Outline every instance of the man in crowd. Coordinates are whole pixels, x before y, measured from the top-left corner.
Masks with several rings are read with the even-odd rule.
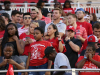
[[[82,45],[81,41],[79,39],[75,39],[74,37],[75,33],[75,30],[73,26],[67,26],[66,35],[65,42],[65,46],[67,50],[65,53],[65,54],[68,58],[71,66],[71,68],[75,68],[75,63],[77,62],[78,56],[78,52],[79,52]]]
[[[75,30],[75,36],[74,37],[81,40],[81,41],[83,44],[86,38],[87,40],[87,33],[85,28],[83,27],[77,26],[76,22],[77,18],[75,14],[68,14],[68,21],[69,25],[74,26]]]
[[[23,13],[21,13],[20,16],[19,24],[24,25],[23,20]]]
[[[18,28],[19,35],[21,35],[23,33],[27,32],[29,28],[29,26],[31,22],[32,19],[31,18],[30,13],[24,13],[23,16],[23,20],[24,24],[23,27]]]
[[[38,22],[39,23],[39,27],[41,27],[44,31],[45,29],[46,22],[45,24],[45,22],[38,19],[39,13],[39,11],[37,7],[36,7],[32,8],[32,9],[30,13],[32,20],[33,21]]]
[[[92,25],[84,20],[84,18],[85,12],[83,8],[78,8],[76,11],[77,21],[78,19],[77,24],[77,25],[85,28],[87,32],[87,34],[88,36],[92,34],[93,33],[92,30]]]
[[[20,16],[20,12],[16,10],[13,10],[11,14],[12,21],[11,22],[15,24],[16,24],[17,28],[21,27],[23,26],[19,24]]]
[[[65,33],[66,27],[66,25],[60,21],[60,18],[62,13],[61,9],[57,8],[56,7],[53,11],[53,22],[50,23],[46,25],[45,30],[45,34],[46,34],[48,26],[52,23],[56,25],[58,29],[59,35],[61,35],[61,37],[63,37]]]
[[[46,48],[44,54],[45,52],[45,57],[46,57],[50,60],[54,62],[54,69],[71,69],[69,61],[67,57],[65,57],[67,56],[62,53],[57,53],[55,49],[56,48],[50,47],[48,47]],[[72,75],[69,73],[64,72],[66,71],[56,71],[58,72],[55,71],[53,75]],[[60,58],[61,58],[61,59],[60,60]]]

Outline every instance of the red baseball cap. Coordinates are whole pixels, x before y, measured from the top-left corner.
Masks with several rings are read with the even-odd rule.
[[[66,30],[68,31],[69,30],[75,31],[75,28],[72,26],[67,26]]]
[[[91,35],[89,36],[87,42],[88,40],[88,44],[97,43],[98,41],[97,37],[95,35]]]

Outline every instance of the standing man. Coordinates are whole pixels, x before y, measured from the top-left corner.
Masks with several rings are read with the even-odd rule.
[[[73,26],[67,26],[66,36],[65,41],[65,46],[67,50],[65,53],[65,54],[68,58],[71,66],[71,68],[75,68],[75,63],[77,62],[78,56],[78,52],[79,52],[82,45],[81,41],[79,39],[75,39],[74,37],[75,33],[75,30]]]
[[[84,18],[85,12],[83,8],[78,8],[76,11],[77,21],[78,19],[77,24],[77,25],[85,28],[87,32],[87,34],[88,36],[92,34],[93,34],[92,29],[92,25],[84,20]]]
[[[56,25],[58,29],[59,34],[62,38],[64,36],[66,28],[66,25],[60,21],[60,18],[62,13],[61,9],[57,8],[56,7],[53,11],[53,22],[50,23],[46,25],[45,30],[45,34],[47,31],[48,26],[52,23]]]
[[[38,19],[39,13],[39,11],[37,7],[35,7],[31,10],[30,14],[32,19],[32,21],[34,21],[39,23],[39,27],[41,27],[44,31],[45,29],[46,22],[45,24],[45,22]]]

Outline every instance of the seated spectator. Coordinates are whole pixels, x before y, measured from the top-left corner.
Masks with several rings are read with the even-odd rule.
[[[46,54],[44,54],[44,50],[49,46],[51,46],[50,42],[46,41],[45,41],[42,39],[44,32],[42,28],[38,27],[34,29],[34,39],[37,41],[30,44],[30,45],[28,57],[26,65],[26,69],[50,69],[51,68],[51,64],[52,64],[50,60],[48,60],[45,58],[42,57]],[[44,75],[45,73],[45,75],[49,74],[50,75],[50,72],[29,72],[29,75],[31,74],[32,75]],[[27,74],[26,72],[25,74]]]
[[[93,34],[92,29],[92,25],[84,20],[84,16],[85,12],[83,8],[79,8],[76,10],[77,22],[77,26],[80,26],[85,28],[87,32],[88,37],[89,35]]]
[[[42,12],[40,7],[38,7],[39,13],[38,19],[44,21],[46,24],[51,23],[51,19],[42,15]]]
[[[62,20],[63,23],[67,25],[66,26],[70,25],[68,23],[68,18],[69,17],[65,16],[64,17]]]
[[[52,12],[48,12],[47,17],[51,19],[52,22]]]
[[[24,25],[23,18],[23,14],[25,13],[21,13],[20,16],[19,24]]]
[[[71,66],[71,68],[75,68],[75,63],[77,62],[78,56],[78,52],[80,51],[82,44],[80,40],[79,39],[75,39],[74,37],[75,33],[75,30],[73,26],[67,26],[66,35],[65,42],[65,46],[67,50],[65,53],[65,54],[68,58]],[[74,58],[74,59],[73,60],[73,58]]]
[[[1,14],[3,18],[5,21],[5,25],[6,25],[10,22],[11,22],[10,18],[8,13],[3,13]]]
[[[38,22],[39,23],[39,27],[41,27],[44,31],[45,29],[46,22],[45,24],[45,22],[38,19],[39,13],[39,11],[37,7],[36,7],[32,8],[32,9],[30,13],[32,20],[32,22]]]
[[[19,24],[20,16],[20,12],[16,10],[13,10],[11,14],[11,19],[13,20],[10,22],[16,24],[17,28],[18,28],[23,26]]]
[[[90,23],[90,17],[91,16],[87,15],[85,17],[84,15],[84,20],[89,23]]]
[[[31,22],[31,18],[30,13],[24,13],[23,16],[23,21],[24,25],[22,27],[18,28],[19,36],[23,33],[27,32],[29,28],[29,26]]]
[[[99,55],[95,55],[96,50],[94,45],[89,45],[86,47],[86,51],[84,55],[85,56],[80,56],[77,61],[76,66],[77,68],[88,69],[99,69],[100,67],[100,56]],[[81,72],[80,70],[79,75],[100,75],[100,72],[95,72],[89,71],[91,72],[87,71],[89,72]]]
[[[60,18],[62,13],[61,9],[57,8],[56,7],[53,11],[53,22],[50,23],[45,26],[45,35],[47,35],[47,30],[48,26],[52,23],[56,25],[58,29],[59,34],[62,38],[64,36],[66,28],[66,25],[60,21]]]
[[[94,35],[90,35],[86,41],[84,42],[83,46],[83,50],[80,55],[80,56],[84,56],[84,55],[86,51],[85,48],[86,50],[87,45],[91,45],[91,44],[95,46],[96,50],[95,54],[96,52],[96,55],[100,55],[100,47],[98,47],[98,40],[96,36]]]
[[[45,57],[46,57],[50,60],[54,62],[54,69],[71,69],[69,61],[67,57],[65,57],[67,56],[62,53],[57,53],[55,49],[55,47],[54,49],[51,45],[50,47],[47,47],[44,52],[45,54],[44,58]],[[55,71],[53,75],[71,75],[71,74],[64,71]],[[60,58],[61,58],[61,59],[60,60]]]
[[[15,70],[25,69],[25,67],[23,65],[23,61],[17,56],[13,56],[13,53],[15,49],[12,44],[5,44],[3,51],[4,55],[4,57],[1,57],[0,64],[0,70],[7,70],[8,69],[10,65],[14,66],[9,68],[13,68]],[[0,74],[1,75],[7,75],[9,74],[3,73]],[[15,71],[14,75],[18,75],[17,71],[16,73]]]
[[[64,3],[63,10],[66,14],[69,13],[75,14],[74,10],[73,9],[72,7],[71,9],[71,5],[70,1],[65,1]]]
[[[92,26],[96,23],[98,22],[97,19],[96,15],[97,14],[94,13],[90,14],[90,22],[92,25]]]
[[[14,51],[13,55],[18,55],[23,54],[24,50],[24,42],[21,40],[19,40],[18,31],[16,25],[14,23],[10,23],[6,26],[4,36],[1,44],[2,48],[2,52],[1,50],[2,56],[4,56],[3,51],[4,47],[6,43],[11,44],[15,45],[14,46],[15,51]]]
[[[58,32],[57,26],[53,24],[52,24],[48,26],[47,33],[49,37],[49,40],[46,41],[49,41],[56,50],[57,54],[59,52],[66,52],[66,48],[65,48],[63,40],[62,41],[61,37]]]

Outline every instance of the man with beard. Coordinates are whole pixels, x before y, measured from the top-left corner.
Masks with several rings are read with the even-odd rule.
[[[35,7],[31,10],[30,14],[32,19],[32,22],[38,22],[39,23],[39,27],[41,27],[44,31],[45,29],[45,27],[46,23],[45,22],[38,19],[39,13],[39,11],[37,7]]]
[[[60,36],[63,37],[64,33],[65,35],[66,25],[60,21],[60,18],[62,13],[61,9],[57,8],[56,7],[53,11],[53,22],[50,23],[46,25],[45,30],[45,34],[46,34],[48,26],[52,24],[51,23],[55,24],[57,26],[58,30]]]
[[[78,8],[76,11],[77,21],[78,19],[77,24],[79,26],[81,26],[85,28],[87,32],[87,34],[88,36],[92,34],[93,34],[92,27],[92,25],[84,20],[84,18],[85,12],[83,8]]]

